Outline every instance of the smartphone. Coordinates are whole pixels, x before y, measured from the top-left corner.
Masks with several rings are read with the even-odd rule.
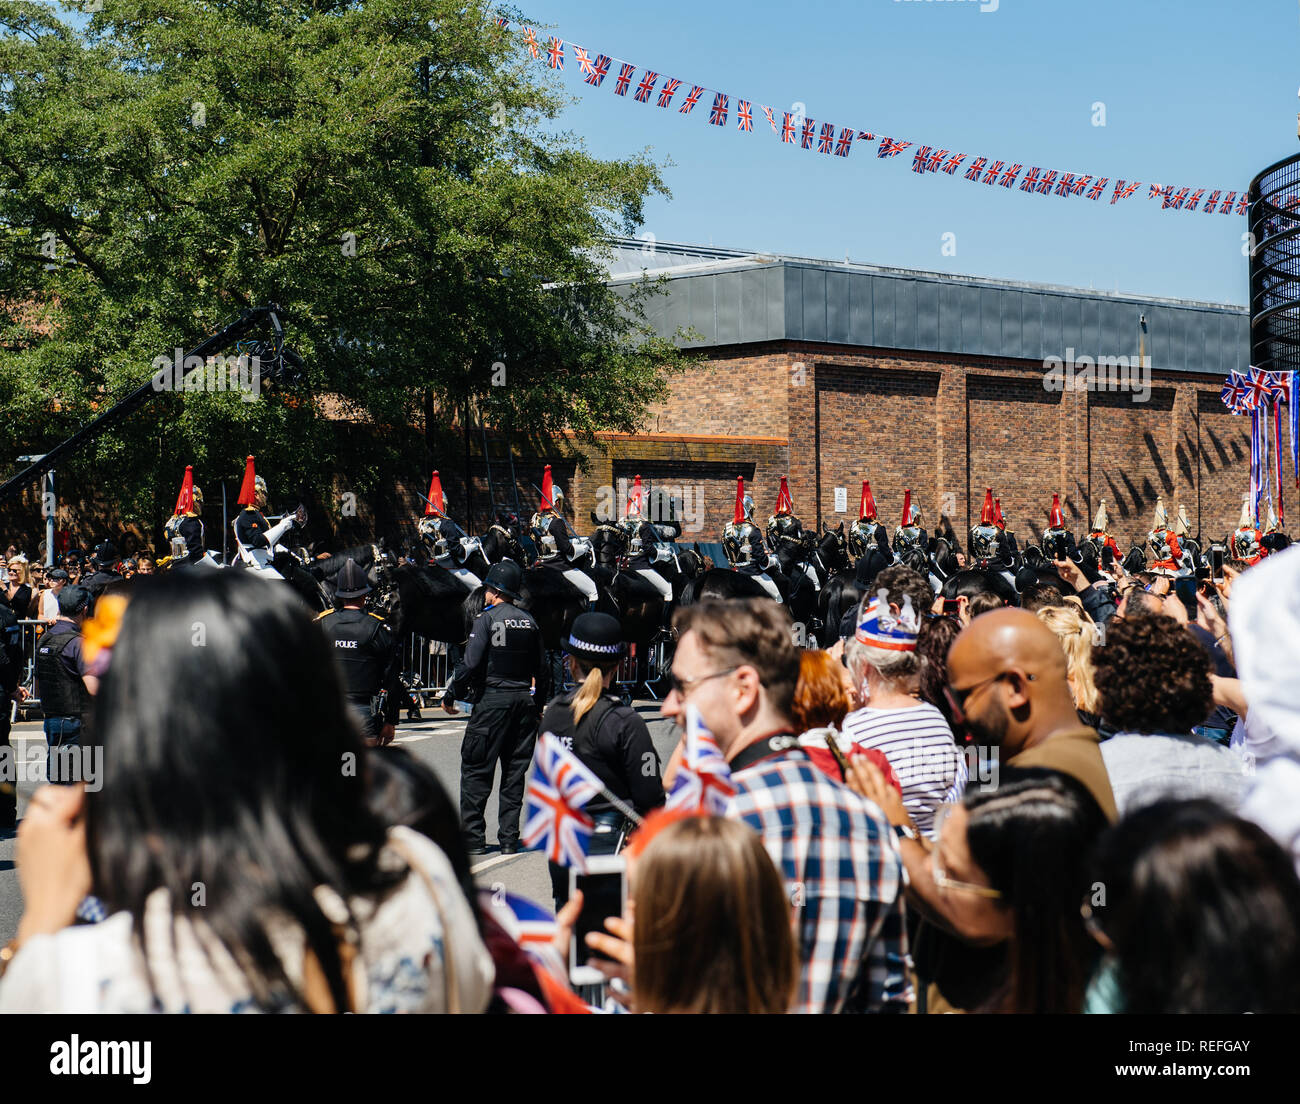
[[[848,772],[848,761],[839,747],[833,733],[827,730],[825,734],[825,741],[827,746],[840,769],[843,779],[847,780]]]
[[[570,867],[570,898],[577,891],[581,891],[584,897],[582,910],[575,925],[570,945],[570,981],[575,986],[597,985],[605,982],[605,976],[591,962],[592,958],[604,958],[586,945],[585,936],[592,931],[606,933],[605,920],[610,917],[623,915],[626,902],[626,865],[623,856],[588,856],[586,871],[582,872]]]
[[[1113,567],[1114,561],[1114,551],[1108,544],[1102,547],[1102,564],[1108,569]]]
[[[944,616],[955,617],[959,615],[959,601],[955,598],[945,598],[943,601],[942,612]]]
[[[1211,580],[1215,582],[1219,582],[1223,580],[1224,549],[1221,545],[1211,545],[1210,554]]]
[[[1197,582],[1195,578],[1189,577],[1178,577],[1174,583],[1174,591],[1182,602],[1187,612],[1189,620],[1195,621],[1198,614],[1197,596]]]

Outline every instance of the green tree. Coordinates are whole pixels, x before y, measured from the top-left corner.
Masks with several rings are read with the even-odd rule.
[[[561,431],[633,430],[684,358],[674,344],[654,336],[644,312],[653,282],[615,292],[605,284],[601,256],[606,237],[639,227],[647,198],[666,189],[648,154],[602,162],[551,124],[564,101],[558,83],[484,3],[443,0],[110,0],[87,19],[63,20],[52,5],[0,2],[0,449],[12,454],[47,448],[148,377],[153,358],[190,346],[242,308],[275,300],[283,306],[293,345],[307,362],[305,385],[246,402],[237,394],[166,394],[100,441],[72,470],[116,503],[124,520],[159,524],[185,462],[202,477],[236,479],[250,450],[275,487],[306,485],[343,466],[363,494],[412,461],[410,428],[431,408],[442,426],[471,403],[483,419],[543,438]],[[349,437],[322,416],[321,395],[370,428]]]

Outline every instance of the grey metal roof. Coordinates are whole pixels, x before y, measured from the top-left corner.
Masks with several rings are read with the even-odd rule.
[[[705,338],[690,348],[789,340],[832,343],[875,348],[1041,360],[1049,356],[1136,356],[1141,318],[1146,318],[1145,348],[1154,369],[1226,375],[1229,369],[1246,370],[1249,360],[1249,318],[1245,307],[882,267],[853,262],[832,262],[720,248],[624,238],[611,240],[610,281],[617,288],[647,275],[667,277],[666,294],[653,300],[649,316],[658,333],[668,338],[679,328],[692,328]]]

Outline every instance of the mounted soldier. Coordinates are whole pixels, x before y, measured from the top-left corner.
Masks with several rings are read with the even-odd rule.
[[[1264,544],[1264,533],[1254,525],[1249,496],[1244,496],[1238,527],[1232,535],[1229,542],[1230,555],[1234,558],[1253,565],[1259,562],[1268,552]]]
[[[294,512],[285,515],[272,527],[264,513],[267,507],[267,486],[263,478],[255,473],[254,457],[250,454],[246,460],[246,469],[237,504],[245,508],[236,516],[232,524],[239,557],[234,566],[254,571],[267,578],[280,579],[285,578],[274,566],[275,554],[289,551],[277,543],[296,527],[304,525],[307,517],[305,508],[300,505]]]
[[[846,538],[849,552],[855,562],[866,557],[875,549],[883,561],[882,566],[887,566],[892,559],[887,532],[877,519],[877,509],[869,482],[864,480],[862,484],[859,519],[850,526]]]
[[[745,493],[743,477],[738,476],[734,520],[724,528],[722,543],[734,570],[756,580],[774,601],[782,602],[779,589],[767,570],[773,559],[768,550],[761,531],[753,519],[754,502],[751,496]]]
[[[1148,535],[1148,545],[1155,556],[1155,561],[1150,568],[1153,573],[1169,575],[1184,575],[1193,573],[1194,569],[1190,552],[1184,549],[1175,530],[1171,529],[1168,523],[1167,513],[1162,498],[1157,498],[1152,528]]]
[[[466,561],[477,547],[477,542],[467,536],[464,532],[446,513],[446,503],[439,472],[435,470],[432,475],[424,516],[418,524],[420,540],[430,549],[433,562],[447,571],[470,592],[482,585],[481,578],[466,566]]]
[[[1104,498],[1102,498],[1095,516],[1093,526],[1088,535],[1088,539],[1097,547],[1099,559],[1104,560],[1104,549],[1110,548],[1115,562],[1122,561],[1123,554],[1114,538],[1108,531],[1108,514]]]
[[[553,482],[551,464],[545,467],[539,509],[532,519],[531,527],[534,540],[538,548],[541,564],[559,570],[567,580],[579,590],[590,605],[596,603],[600,597],[594,580],[576,565],[576,561],[591,556],[591,546],[589,541],[572,533],[562,514],[563,490]]]
[[[815,591],[820,590],[821,582],[815,567],[808,561],[808,535],[803,528],[800,519],[795,515],[786,477],[781,476],[777,502],[766,528],[770,548],[779,560],[784,560],[782,568],[794,586],[798,576],[802,575],[811,582]]]
[[[672,562],[673,550],[656,525],[645,515],[641,476],[637,474],[624,516],[616,523],[627,541],[628,570],[636,573],[653,585],[668,606],[673,600],[672,584],[652,565],[662,562]],[[680,535],[681,527],[675,522],[662,523],[672,530],[672,539]]]
[[[165,525],[164,532],[170,544],[171,551],[169,556],[159,564],[160,568],[176,568],[184,566],[200,566],[217,568],[221,566],[205,547],[205,530],[201,517],[203,505],[203,495],[200,487],[194,485],[192,466],[187,465],[181,488],[172,517]]]

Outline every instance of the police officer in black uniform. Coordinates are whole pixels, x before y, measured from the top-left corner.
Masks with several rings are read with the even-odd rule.
[[[94,548],[91,560],[93,573],[83,578],[80,585],[89,593],[91,602],[91,612],[93,612],[94,603],[107,587],[114,583],[123,581],[123,577],[118,570],[119,559],[116,550],[111,541],[105,539]]]
[[[400,655],[392,631],[382,617],[364,610],[364,597],[373,591],[364,572],[350,557],[339,572],[335,598],[341,605],[318,616],[318,624],[332,645],[343,672],[347,699],[362,726],[363,734],[370,743],[385,746],[393,740],[400,698],[395,691]]]
[[[601,780],[609,792],[643,816],[665,802],[659,757],[642,716],[610,691],[617,667],[626,649],[618,621],[607,613],[589,612],[576,617],[564,647],[576,688],[554,698],[544,710],[540,730],[551,733]],[[588,854],[615,854],[632,826],[627,817],[613,806],[604,795],[597,794],[584,807],[595,823]],[[568,901],[569,869],[551,862],[550,873],[557,910]]]
[[[11,701],[22,703],[27,693],[21,686],[23,659],[19,619],[0,588],[0,750],[5,757],[0,774],[0,831],[12,830],[16,823],[17,770],[10,743],[11,721]]]
[[[524,576],[518,565],[506,559],[491,566],[484,581],[486,607],[474,622],[463,657],[456,667],[453,680],[442,702],[446,713],[457,715],[456,699],[475,703],[463,738],[460,803],[462,827],[470,854],[483,854],[486,848],[484,811],[491,792],[497,761],[502,764],[498,836],[502,854],[514,854],[519,850],[520,810],[536,739],[539,703],[546,700],[545,651],[541,629],[532,615],[516,606]],[[529,691],[536,681],[536,699]]]

